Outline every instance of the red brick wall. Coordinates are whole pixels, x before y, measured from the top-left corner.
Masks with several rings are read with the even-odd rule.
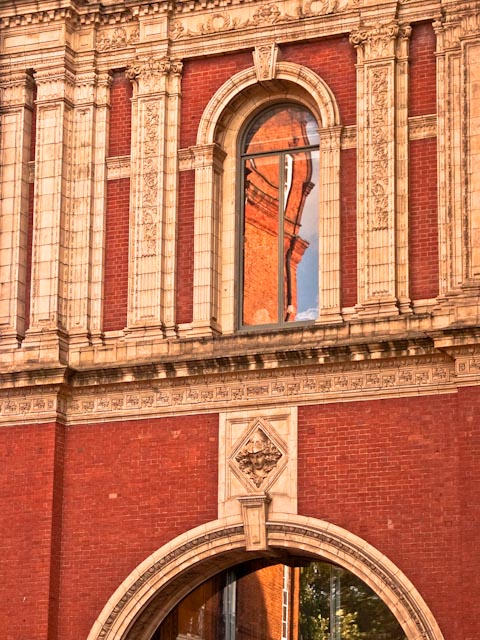
[[[193,170],[179,173],[179,194],[177,234],[177,242],[178,246],[177,259],[176,306],[178,323],[187,323],[193,320],[193,282],[194,260],[194,186],[195,174]]]
[[[106,218],[104,297],[103,312],[103,331],[122,330],[127,323],[128,287],[129,210],[130,188],[130,178],[125,178],[107,182],[107,211]],[[110,97],[111,107],[110,111],[108,157],[130,155],[131,135],[131,108],[132,86],[122,70],[114,73]]]
[[[0,600],[0,618],[3,637],[7,640],[44,640],[56,637],[56,611],[58,603],[58,573],[60,554],[60,530],[62,482],[61,471],[63,451],[63,429],[52,424],[41,424],[4,428],[0,429],[0,449],[2,453],[2,463],[0,467],[0,499],[2,506],[2,514],[0,520],[0,569],[3,596]]]
[[[281,59],[287,62],[293,62],[308,67],[320,76],[327,84],[333,92],[339,106],[341,122],[345,125],[351,125],[356,123],[356,53],[354,48],[349,42],[349,37],[345,36],[331,38],[313,42],[285,45],[281,45]]]
[[[117,71],[113,73],[110,95],[109,145],[108,152],[108,157],[117,156],[130,155],[131,135],[131,111],[132,85],[123,71]]]
[[[409,116],[416,116],[436,113],[436,60],[435,55],[436,37],[431,23],[419,23],[413,25],[410,43],[409,60]]]
[[[413,582],[433,611],[446,639],[475,637],[473,631],[480,612],[480,584],[474,577],[480,569],[480,557],[472,553],[480,541],[478,531],[473,531],[471,508],[478,510],[480,492],[474,471],[475,459],[479,452],[480,440],[474,426],[480,419],[480,392],[474,388],[461,390],[458,394],[302,407],[299,412],[299,513],[324,519],[344,527],[367,540],[399,566]],[[471,608],[467,617],[457,614],[465,610],[460,591],[466,594]],[[461,580],[466,570],[472,581]],[[462,551],[466,566],[461,566]],[[462,515],[461,504],[466,506]]]
[[[202,115],[210,99],[219,88],[236,73],[253,65],[252,52],[235,53],[209,58],[186,60],[183,67],[180,139],[180,149],[196,144],[198,126]]]
[[[459,616],[463,625],[463,635],[457,635],[465,640],[478,640],[478,621],[480,617],[480,563],[478,550],[480,549],[480,528],[478,524],[480,520],[480,475],[478,470],[480,457],[480,389],[472,388],[461,389],[462,410],[458,426],[459,430],[459,473],[460,477],[459,498],[461,517],[461,529],[459,533],[460,549],[459,555],[451,560],[461,563],[461,577],[459,587],[463,616]]]
[[[341,303],[342,307],[354,306],[357,302],[357,236],[356,213],[356,149],[348,149],[341,152],[340,186],[341,202]]]
[[[410,296],[412,300],[435,297],[438,293],[438,224],[436,139],[410,140],[409,157],[409,205],[410,213],[409,226]],[[435,34],[430,23],[413,24],[410,47],[409,116],[418,116],[436,113],[436,81]]]
[[[86,637],[94,621],[113,592],[131,571],[150,554],[169,540],[183,532],[217,517],[218,441],[218,416],[206,415],[73,426],[67,430],[64,478],[64,506],[59,637],[63,640],[75,640]]]
[[[123,329],[127,323],[128,275],[129,221],[130,178],[107,181],[107,210],[105,236],[106,240],[103,315],[103,331]]]
[[[437,193],[437,138],[410,141],[409,184],[409,208],[410,214],[409,237],[410,285],[410,295],[412,300],[435,297],[439,293],[438,246],[438,216]]]

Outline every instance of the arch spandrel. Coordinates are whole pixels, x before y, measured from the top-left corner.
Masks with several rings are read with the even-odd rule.
[[[203,525],[183,534],[154,552],[129,575],[110,598],[92,628],[87,640],[148,640],[155,629],[180,600],[205,580],[222,570],[260,555],[245,551],[245,538],[242,524],[231,519],[221,519]],[[333,524],[312,518],[289,515],[267,523],[268,553],[302,555],[334,562],[363,580],[387,605],[399,622],[409,640],[443,640],[442,634],[432,614],[421,596],[403,572],[384,555],[363,539]]]
[[[341,125],[338,105],[331,90],[322,78],[309,69],[295,63],[279,62],[276,67],[275,79],[264,83],[259,81],[254,67],[239,72],[222,85],[212,97],[205,109],[199,125],[197,137],[197,145],[202,145],[222,142],[216,139],[217,126],[226,126],[221,120],[229,120],[229,107],[245,90],[258,86],[258,101],[266,103],[271,100],[273,95],[277,98],[291,99],[295,97],[295,91],[299,92],[298,97],[310,107],[319,120],[320,128],[327,129]],[[248,99],[250,109],[255,110],[259,106],[255,100]],[[292,90],[287,89],[281,90],[282,82],[287,85],[291,85]],[[271,91],[267,90],[270,85],[277,88]]]

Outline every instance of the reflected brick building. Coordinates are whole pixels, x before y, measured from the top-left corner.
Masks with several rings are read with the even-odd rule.
[[[157,640],[170,623],[172,638],[194,632],[172,621],[177,605],[244,563],[278,558],[283,567],[305,559],[332,562],[368,585],[387,605],[409,640],[477,640],[479,612],[479,482],[480,102],[480,3],[476,0],[298,0],[213,3],[136,0],[8,0],[0,5],[0,328],[1,572],[4,589],[0,617],[6,640]],[[255,138],[270,117],[274,133]],[[242,613],[231,633],[236,634],[248,618]]]

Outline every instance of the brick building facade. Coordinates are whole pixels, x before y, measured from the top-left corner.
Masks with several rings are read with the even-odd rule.
[[[301,0],[225,2],[124,0],[8,0],[0,5],[0,465],[1,625],[6,640],[150,640],[182,598],[221,571],[255,559],[305,557],[332,562],[360,578],[388,605],[409,640],[478,640],[480,603],[480,457],[480,1],[468,0]],[[245,145],[253,126],[270,109],[297,110],[316,125],[314,144],[301,127],[277,119],[279,146],[269,137],[255,156]],[[295,254],[287,305],[286,246],[306,228],[306,213],[291,222],[294,189],[315,223],[311,237]],[[278,168],[252,183],[244,166],[259,171],[275,157]],[[296,314],[301,287],[309,293],[309,316]],[[270,313],[248,315],[252,303],[261,303]]]

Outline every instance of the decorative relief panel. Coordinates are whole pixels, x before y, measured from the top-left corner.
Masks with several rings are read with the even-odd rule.
[[[258,509],[263,510],[267,499],[270,512],[296,513],[297,485],[297,461],[296,457],[297,421],[297,408],[273,408],[261,410],[253,408],[247,411],[229,412],[221,415],[219,429],[219,517],[238,514],[247,515],[244,502],[249,498],[263,497],[263,501],[249,506],[258,514]]]
[[[209,372],[207,366],[201,368],[205,375],[201,377],[151,380],[139,383],[100,385],[83,389],[76,387],[69,396],[65,409],[69,423],[89,422],[94,414],[96,420],[111,420],[207,411],[223,411],[233,407],[277,406],[280,401],[291,405],[387,397],[393,393],[401,395],[447,393],[455,391],[457,381],[454,362],[439,355],[394,360],[353,362],[342,365],[317,365],[292,369],[284,373],[272,370],[208,376]],[[480,360],[480,355],[469,355],[465,362],[465,371],[470,375],[474,373]],[[24,391],[20,390],[10,392],[9,400],[22,401]],[[0,400],[0,419],[6,417],[4,409],[5,398]],[[36,414],[30,406],[32,417]],[[235,441],[242,436],[243,429]]]
[[[244,437],[236,444],[229,458],[229,465],[237,477],[242,481],[249,492],[257,490],[267,490],[286,465],[287,457],[285,445],[281,443],[268,422],[260,418],[253,421]]]
[[[249,18],[244,18],[248,13],[244,10],[217,11],[206,16],[203,22],[194,22],[195,17],[188,17],[183,20],[177,19],[172,22],[169,29],[169,37],[174,40],[199,36],[224,33],[242,29],[273,26],[278,24],[289,23],[312,17],[325,16],[355,8],[359,5],[359,0],[306,0],[302,2],[268,2],[261,5],[250,13]]]
[[[137,24],[132,25],[134,26],[124,27],[116,27],[115,29],[102,31],[97,35],[96,42],[96,49],[101,52],[106,52],[133,46],[139,42],[139,28]]]

